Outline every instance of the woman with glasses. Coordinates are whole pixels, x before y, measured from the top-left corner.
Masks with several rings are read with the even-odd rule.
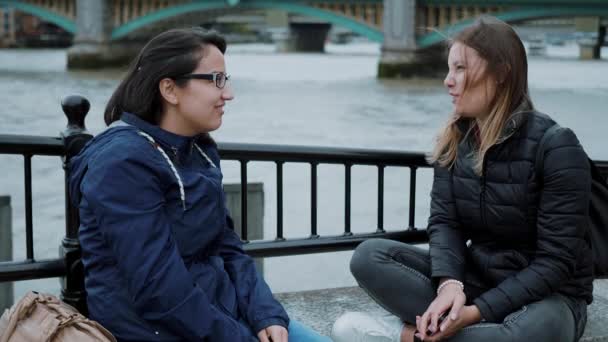
[[[90,317],[105,326],[121,341],[264,341],[325,341],[329,340],[289,319],[281,304],[275,300],[268,286],[257,273],[252,259],[244,253],[241,242],[233,230],[233,223],[225,207],[219,156],[216,145],[209,133],[221,127],[225,104],[235,98],[229,86],[224,57],[226,42],[219,34],[198,29],[178,29],[165,32],[152,39],[142,50],[109,100],[104,115],[109,128],[91,140],[69,166],[71,198],[79,210],[81,224],[79,233]]]

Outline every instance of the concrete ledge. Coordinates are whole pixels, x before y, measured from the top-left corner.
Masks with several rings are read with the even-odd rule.
[[[275,294],[276,298],[284,305],[291,318],[295,319],[311,327],[324,335],[329,335],[334,321],[343,313],[349,311],[363,311],[380,314],[387,313],[358,287],[346,287],[311,291]],[[608,280],[595,280],[594,301],[588,308],[588,320],[584,336],[580,341],[589,342],[608,342]]]
[[[90,69],[94,70],[104,68],[125,68],[137,55],[142,44],[137,42],[121,43],[112,42],[104,44],[82,43],[77,43],[68,50],[67,59],[67,68],[71,70],[74,69]]]
[[[443,79],[447,72],[447,56],[445,46],[438,46],[430,48],[411,51],[392,51],[384,49],[378,66],[377,73],[378,78],[383,79],[393,79],[421,77],[422,78],[436,78]]]
[[[379,79],[405,79],[417,77],[422,78],[440,78],[445,77],[446,72],[444,67],[423,61],[415,62],[381,62],[378,65],[377,74]]]

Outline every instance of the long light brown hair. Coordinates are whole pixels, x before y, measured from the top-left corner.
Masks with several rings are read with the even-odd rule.
[[[527,61],[525,49],[520,39],[510,25],[493,17],[483,16],[458,34],[450,42],[450,47],[454,42],[459,42],[475,50],[483,60],[487,62],[485,70],[480,77],[485,80],[489,77],[498,84],[493,97],[489,102],[489,114],[478,126],[479,134],[479,143],[475,156],[475,170],[477,174],[481,174],[486,151],[500,139],[503,128],[508,118],[523,103],[527,109],[533,109],[529,94],[527,76]],[[437,163],[443,167],[452,167],[457,157],[458,144],[464,136],[456,123],[462,118],[456,114],[451,116],[442,132],[438,135],[436,144],[429,159],[431,163]],[[465,84],[463,96],[470,87],[469,78],[465,76]]]

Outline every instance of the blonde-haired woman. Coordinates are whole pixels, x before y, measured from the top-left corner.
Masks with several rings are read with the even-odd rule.
[[[478,20],[455,37],[451,43],[448,60],[449,70],[444,82],[452,99],[453,112],[438,139],[430,160],[435,165],[428,230],[430,245],[429,251],[398,242],[378,239],[366,241],[357,248],[351,261],[351,271],[362,288],[393,316],[373,317],[364,313],[346,313],[335,322],[332,334],[334,341],[494,341],[576,341],[582,336],[586,321],[586,305],[592,301],[592,271],[591,252],[587,240],[587,216],[591,182],[587,157],[573,132],[568,129],[560,129],[543,144],[544,162],[541,175],[535,172],[535,162],[540,141],[547,129],[556,123],[548,116],[535,111],[528,93],[526,53],[523,44],[510,26],[494,18],[485,17]]]

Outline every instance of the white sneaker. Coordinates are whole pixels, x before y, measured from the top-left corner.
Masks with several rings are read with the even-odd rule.
[[[392,315],[373,316],[367,313],[359,312],[348,312],[339,317],[334,324],[331,333],[331,337],[334,342],[400,342],[401,334],[404,324],[399,317]]]

